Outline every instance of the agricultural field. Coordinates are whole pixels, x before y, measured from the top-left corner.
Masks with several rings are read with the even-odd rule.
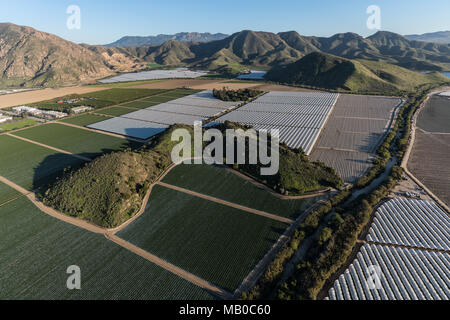
[[[367,238],[368,241],[380,243],[394,244],[414,247],[419,248],[434,249],[450,251],[450,217],[433,202],[429,201],[398,199],[393,199],[383,204],[377,211]]]
[[[15,135],[60,149],[68,152],[85,156],[92,159],[102,154],[130,147],[134,148],[139,146],[140,144],[123,139],[82,129],[55,123],[52,123],[36,127],[14,133]]]
[[[102,235],[92,233],[50,217],[41,212],[27,199],[23,197],[0,207],[0,242],[7,245],[0,246],[0,299],[77,300],[103,299],[107,300],[182,299],[213,299],[211,295],[202,289],[178,277],[108,240]],[[66,286],[67,275],[66,270],[71,265],[80,266],[82,274],[82,290],[68,290]]]
[[[366,239],[369,243],[362,246],[356,258],[346,271],[335,281],[333,286],[329,291],[329,300],[422,300],[426,299],[435,300],[448,300],[450,296],[450,275],[449,260],[450,236],[449,232],[450,220],[449,216],[433,202],[396,198],[386,202],[377,209],[374,219]],[[376,290],[370,289],[368,280],[374,273],[370,266],[380,267],[379,281],[380,287]]]
[[[6,203],[17,198],[21,196],[21,194],[14,189],[11,188],[5,184],[1,182],[0,183],[0,207]]]
[[[0,132],[5,132],[20,129],[38,124],[38,121],[31,119],[25,119],[23,120],[14,122],[2,125],[0,125]]]
[[[426,106],[420,113],[418,119],[417,125],[422,129],[428,132],[437,133],[450,133],[450,98],[434,95],[429,100]]]
[[[316,148],[311,156],[311,160],[324,162],[327,165],[335,169],[344,181],[352,183],[357,181],[361,177],[371,168],[373,164],[374,156],[368,153],[351,151],[337,150]]]
[[[153,190],[150,199],[151,205],[143,215],[116,235],[182,268],[231,292],[235,290],[243,280],[282,234],[287,225],[270,219],[219,204],[157,185]]]
[[[318,201],[318,197],[314,197],[307,199],[282,199],[272,194],[268,191],[231,171],[226,168],[209,165],[186,165],[182,164],[171,170],[168,175],[164,177],[163,182],[217,198],[285,217],[293,219],[297,218],[301,212],[311,205]]]
[[[165,94],[140,101],[137,103],[152,104],[156,105],[134,111],[129,108],[128,112],[121,115],[118,114],[127,111],[125,110],[116,111],[119,117],[90,125],[89,128],[123,135],[136,138],[144,139],[148,139],[163,131],[161,129],[177,123],[184,124],[193,125],[195,121],[203,121],[235,105],[235,102],[225,102],[218,99],[214,98],[211,91],[198,92],[194,90],[182,89],[176,89]],[[98,112],[103,113],[105,109]],[[149,100],[153,102],[145,102]]]
[[[0,135],[0,150],[8,150],[0,153],[0,175],[28,190],[32,190],[45,185],[61,174],[64,169],[68,167],[74,168],[81,165],[83,161],[70,155],[58,153],[47,148],[23,141],[13,137],[5,135]]]
[[[450,134],[436,134],[426,133],[417,127],[415,134],[415,141],[407,165],[410,172],[424,184],[443,201],[450,206],[450,168],[448,164],[450,157]]]
[[[182,78],[197,78],[203,76],[207,74],[207,72],[201,72],[191,71],[187,69],[183,68],[171,70],[158,70],[144,71],[136,73],[132,73],[124,74],[110,78],[98,81],[103,84],[121,82],[139,81],[146,80],[171,79]]]
[[[288,92],[281,92],[273,91],[268,93],[248,104],[221,117],[215,120],[218,122],[230,121],[252,126],[258,130],[263,130],[276,129],[280,130],[280,141],[285,143],[292,148],[302,148],[308,156],[311,153],[316,141],[334,106],[338,97],[338,94],[324,93]]]
[[[327,165],[335,168],[344,180],[349,183],[355,183],[372,165],[372,160],[379,144],[382,140],[386,132],[391,127],[394,109],[401,103],[402,99],[378,96],[346,95],[340,95],[332,113],[311,155],[312,159],[324,162]]]
[[[88,106],[97,109],[140,99],[160,94],[166,91],[161,89],[149,89],[111,88],[113,89],[102,90],[80,95],[73,94],[68,96],[60,97],[51,100],[43,101],[31,104],[33,107],[44,110],[51,110],[67,112],[73,107],[84,106]],[[74,100],[74,102],[69,102],[70,100]]]
[[[72,124],[80,126],[85,126],[102,121],[106,120],[109,118],[107,117],[96,114],[92,114],[88,113],[90,114],[85,114],[68,118],[60,120],[59,119],[60,122]]]
[[[355,260],[329,291],[329,300],[450,300],[450,274],[447,263],[450,259],[450,253],[433,252],[411,249],[390,247],[366,244],[362,247]],[[380,283],[380,289],[374,290],[369,287],[369,279],[371,275],[369,266],[379,266],[381,270]]]

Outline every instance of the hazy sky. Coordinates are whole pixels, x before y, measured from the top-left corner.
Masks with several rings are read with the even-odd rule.
[[[42,31],[53,33],[68,40],[93,44],[104,44],[112,42],[126,35],[154,35],[162,33],[170,34],[180,32],[220,32],[229,34],[246,29],[275,32],[295,30],[304,35],[329,36],[336,33],[350,31],[366,36],[376,32],[367,28],[366,23],[369,16],[365,11],[369,5],[378,5],[381,10],[381,29],[403,34],[420,33],[450,30],[450,0],[316,0],[312,1],[296,0],[228,0],[224,1],[204,0],[75,0],[0,0],[0,21],[30,26]],[[69,5],[78,5],[81,10],[81,29],[69,30],[66,23],[69,16],[66,12]]]

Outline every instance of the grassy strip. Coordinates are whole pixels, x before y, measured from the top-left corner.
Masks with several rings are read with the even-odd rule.
[[[25,119],[23,120],[6,124],[0,126],[0,132],[4,132],[11,131],[24,128],[38,124],[38,121],[31,119]]]

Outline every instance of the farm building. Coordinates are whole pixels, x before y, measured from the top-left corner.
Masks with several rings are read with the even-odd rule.
[[[0,123],[5,123],[5,122],[13,120],[13,118],[9,116],[0,115]]]
[[[25,106],[21,106],[17,107],[13,107],[12,110],[18,114],[25,114],[30,115],[36,117],[48,119],[59,119],[67,116],[67,114],[62,112],[54,111],[41,110],[33,107]]]
[[[88,106],[81,106],[79,107],[75,107],[70,110],[75,114],[78,114],[92,110],[94,109]]]

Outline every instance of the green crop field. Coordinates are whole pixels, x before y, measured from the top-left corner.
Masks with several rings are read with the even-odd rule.
[[[143,215],[118,234],[122,238],[160,257],[229,291],[236,289],[243,280],[282,234],[287,225],[276,221],[172,190],[157,185],[152,192],[150,200],[151,205]]]
[[[55,152],[46,148],[11,137],[3,134],[0,138],[0,150],[5,150],[5,152],[0,152],[0,175],[25,188],[31,190],[44,185],[49,182],[62,172],[64,168],[70,167],[76,167],[81,165],[82,161],[72,156]]]
[[[118,138],[104,134],[55,123],[51,123],[17,132],[16,135],[22,137],[60,149],[73,153],[82,155],[89,158],[94,158],[102,154],[123,149],[129,147],[136,148],[139,144],[130,142],[124,139]]]
[[[194,285],[107,240],[104,236],[91,233],[48,216],[41,212],[26,198],[21,198],[0,207],[0,295],[0,299],[35,299],[39,300],[98,299],[112,300],[121,299],[159,299],[211,299],[210,294]],[[81,290],[68,290],[66,284],[68,277],[67,268],[73,264],[81,268]]]
[[[96,111],[97,113],[102,114],[113,116],[120,116],[124,114],[130,113],[135,111],[137,111],[132,109],[118,106],[113,106],[115,107],[111,107],[103,109]]]
[[[317,201],[317,197],[306,199],[282,199],[257,186],[245,179],[224,168],[206,165],[180,165],[175,168],[164,178],[163,182],[232,202],[245,206],[268,212],[274,214],[294,219],[304,210]]]
[[[1,182],[0,183],[0,207],[6,203],[21,196],[21,194],[15,190],[5,184]]]
[[[154,95],[162,93],[168,91],[163,89],[130,89],[114,88],[107,90],[99,91],[87,94],[84,95],[84,96],[95,99],[111,101],[117,104],[129,101],[135,100]]]
[[[109,117],[107,117],[95,114],[85,114],[77,116],[61,120],[59,121],[62,122],[72,124],[80,126],[86,126],[95,123],[103,121],[109,119]]]
[[[23,120],[6,124],[0,126],[0,132],[5,131],[10,131],[19,129],[31,126],[38,124],[39,123],[35,120],[31,119],[25,119]]]

